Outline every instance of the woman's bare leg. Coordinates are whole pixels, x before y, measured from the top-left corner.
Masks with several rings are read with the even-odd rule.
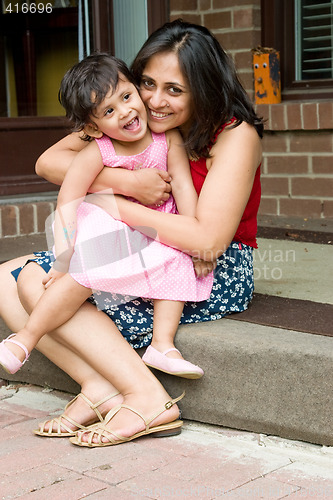
[[[33,308],[24,327],[16,333],[15,340],[22,343],[27,349],[29,353],[34,349],[39,341],[47,333],[53,331],[68,321],[88,298],[91,295],[92,291],[76,282],[69,274],[65,274],[62,278],[53,283],[48,289],[41,293],[39,299]],[[6,347],[22,362],[25,358],[25,354],[22,348],[14,344],[10,344]],[[31,262],[20,274],[18,280],[18,288],[20,294],[20,284],[24,281],[28,266],[37,265]]]
[[[57,339],[57,331],[53,335],[44,335],[37,348],[81,386],[82,391],[91,401],[96,402],[107,396],[117,392],[113,385],[97,372],[64,344],[60,342],[61,338]],[[23,307],[18,297],[17,285],[11,273],[12,270],[24,264],[30,256],[25,256],[0,265],[0,292],[2,299],[0,303],[0,315],[11,330],[15,332],[24,326],[29,316]],[[31,263],[24,268],[35,277],[30,279],[29,298],[26,305],[30,308],[37,302],[44,289],[41,281],[45,274],[43,270],[35,263]],[[65,413],[78,423],[83,424],[96,415],[80,397]],[[90,317],[90,309],[96,309],[90,304],[86,303],[82,309],[80,319],[83,329],[87,323],[85,319]],[[99,408],[103,414],[115,405],[121,403],[123,398],[120,396],[107,402]],[[64,327],[71,331],[71,325],[69,321]]]
[[[156,378],[122,336],[108,316],[93,307],[87,308],[88,304],[84,304],[86,314],[82,317],[82,309],[67,323],[57,330],[57,341],[74,353],[104,379],[114,386],[123,395],[125,403],[135,408],[148,418],[164,405],[171,398]],[[123,436],[128,436],[142,429],[143,425],[142,420],[126,410],[121,410],[110,423],[110,427]],[[26,277],[27,282],[32,281],[27,287],[28,291],[34,288],[33,283],[38,282],[39,287],[44,272],[32,262],[30,276]],[[155,425],[175,420],[178,416],[178,407],[174,405],[153,421]],[[29,302],[30,295],[36,299],[36,293],[27,294],[25,308]],[[50,354],[47,349],[43,351],[49,358]],[[67,365],[64,370],[69,373]]]

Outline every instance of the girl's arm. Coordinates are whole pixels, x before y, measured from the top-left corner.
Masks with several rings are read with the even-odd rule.
[[[176,203],[178,212],[182,215],[195,216],[198,197],[194,187],[191,175],[189,162],[180,133],[176,130],[169,130],[166,134],[168,145],[168,171],[171,177],[171,183],[172,193]]]
[[[135,198],[141,203],[145,205],[152,205],[168,199],[171,190],[170,181],[170,177],[168,173],[157,169],[144,169],[132,171],[120,168],[104,168],[94,180],[87,190],[93,193],[112,188],[115,193],[121,194]],[[40,176],[57,185],[61,185],[72,162],[79,152],[85,149],[90,143],[81,139],[79,133],[72,133],[59,141],[44,152],[38,159],[36,163],[36,173]]]
[[[126,199],[118,199],[117,209],[112,211],[117,218],[117,210],[120,212],[121,219],[132,227],[145,226],[154,229],[157,233],[159,240],[165,244],[179,249],[191,255],[207,261],[213,261],[227,249],[237,229],[249,198],[252,188],[255,174],[261,159],[261,146],[260,139],[254,127],[244,122],[236,128],[227,128],[220,134],[216,143],[211,150],[212,157],[207,162],[208,173],[200,194],[195,217],[162,213],[139,205],[134,206]],[[106,206],[102,207],[107,210]]]
[[[43,281],[47,288],[54,280],[59,278],[62,274],[68,271],[69,263],[72,256],[76,237],[76,214],[78,206],[84,200],[88,187],[92,184],[93,180],[103,168],[103,164],[99,149],[95,141],[93,141],[85,148],[75,156],[70,167],[67,172],[60,190],[58,196],[54,227],[55,251],[56,260],[53,266],[53,270],[49,272],[47,278]]]

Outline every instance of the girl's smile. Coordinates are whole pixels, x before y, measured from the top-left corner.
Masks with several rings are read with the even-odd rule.
[[[100,137],[104,134],[119,142],[128,142],[139,141],[145,137],[147,132],[147,114],[143,103],[138,92],[133,84],[121,77],[118,82],[116,90],[111,89],[105,98],[96,108],[90,126],[94,128],[93,137]],[[89,134],[92,135],[90,130]]]

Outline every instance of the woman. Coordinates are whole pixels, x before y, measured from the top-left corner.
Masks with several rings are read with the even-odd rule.
[[[196,217],[157,213],[135,203],[135,210],[127,199],[118,199],[118,205],[123,219],[130,225],[154,228],[162,242],[192,255],[203,274],[210,271],[218,258],[212,295],[208,302],[187,305],[182,321],[187,323],[217,319],[228,313],[246,309],[253,292],[252,248],[256,246],[256,219],[260,197],[260,173],[262,124],[238,80],[232,65],[214,37],[204,27],[176,21],[156,31],[143,46],[133,64],[133,72],[140,86],[140,93],[147,108],[150,128],[157,133],[178,127],[182,133],[191,162],[192,176],[196,189],[200,193]],[[177,421],[178,412],[176,404],[168,404],[168,395],[119,333],[114,323],[87,302],[71,320],[51,336],[45,336],[39,346],[40,350],[81,385],[83,394],[95,402],[121,392],[99,406],[102,415],[121,401],[127,406],[110,414],[104,427],[100,425],[79,433],[73,439],[76,444],[104,445],[120,441],[119,435],[133,439],[146,428],[142,416],[150,417],[150,428]],[[169,197],[169,178],[159,172],[137,171],[133,174],[127,170],[104,169],[91,188],[92,193],[112,186],[114,192],[134,197],[146,205],[159,203]],[[86,144],[76,135],[65,138],[45,153],[38,161],[37,172],[52,182],[60,184],[74,156]],[[132,304],[120,306],[110,315],[123,330],[123,334],[135,348],[147,345],[151,335],[146,302],[136,301]],[[26,257],[3,265],[0,282],[6,287],[6,295],[0,307],[7,325],[15,332],[26,319],[26,314],[19,302],[10,271],[26,262]],[[43,291],[42,281],[45,271],[31,262],[18,277],[21,301],[28,313]],[[65,424],[71,431],[76,430],[69,419],[84,426],[95,416],[82,398],[78,398],[66,411],[66,418],[44,424],[41,433],[59,434],[66,432]],[[134,310],[134,328],[123,329],[126,320]],[[47,256],[40,255],[36,261],[47,269]],[[110,199],[100,201],[105,209],[112,212]]]

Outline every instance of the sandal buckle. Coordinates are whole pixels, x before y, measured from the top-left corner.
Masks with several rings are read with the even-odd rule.
[[[170,401],[166,403],[165,406],[166,409],[170,409],[173,405],[173,403],[174,402]]]

